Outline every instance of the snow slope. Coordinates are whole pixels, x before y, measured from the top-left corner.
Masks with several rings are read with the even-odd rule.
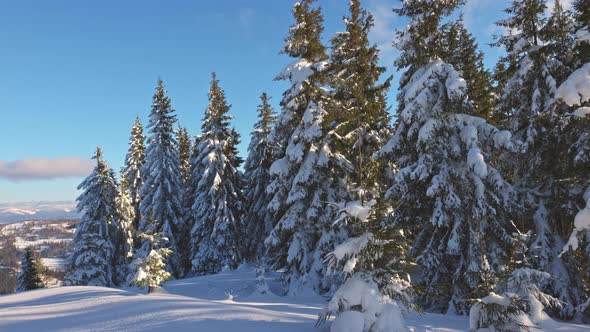
[[[160,292],[148,295],[139,293],[134,289],[125,290],[95,287],[66,287],[38,290],[0,297],[0,331],[89,331],[185,331],[296,332],[329,332],[329,324],[315,329],[317,313],[326,302],[324,298],[313,296],[298,298],[251,294],[255,288],[255,274],[251,268],[215,275],[168,282]],[[417,331],[444,331],[451,332],[468,330],[468,317],[427,314],[423,316],[409,315],[408,324]],[[586,326],[549,322],[544,331],[590,331],[590,327]],[[269,279],[270,290],[277,290],[278,285]],[[233,300],[228,299],[228,293],[233,295]]]

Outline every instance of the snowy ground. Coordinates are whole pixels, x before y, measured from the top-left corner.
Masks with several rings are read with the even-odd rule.
[[[64,271],[65,269],[66,260],[63,258],[57,258],[53,257],[55,258],[42,258],[42,264],[47,268],[51,270],[58,271]]]
[[[148,295],[140,294],[135,290],[124,290],[95,287],[64,287],[33,291],[0,297],[0,331],[161,331],[174,332],[187,331],[296,332],[329,332],[329,324],[315,329],[316,315],[326,300],[316,296],[289,298],[272,295],[253,295],[255,276],[253,271],[245,270],[169,282],[160,292]],[[423,316],[409,315],[408,324],[416,331],[468,331],[468,321],[466,317],[427,314]],[[545,331],[590,331],[588,326],[547,322],[544,326]],[[228,294],[232,294],[233,300],[228,300]],[[278,286],[271,283],[271,289]]]

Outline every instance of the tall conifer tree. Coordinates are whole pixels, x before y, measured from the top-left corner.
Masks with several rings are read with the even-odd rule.
[[[469,307],[463,299],[485,295],[485,276],[503,265],[510,253],[511,235],[515,230],[509,218],[514,204],[513,188],[488,161],[495,149],[516,149],[509,132],[500,131],[481,118],[473,116],[473,102],[469,99],[467,83],[452,65],[441,60],[445,54],[448,29],[440,26],[442,19],[454,11],[463,1],[417,1],[404,1],[402,8],[394,10],[400,15],[409,17],[410,23],[405,31],[399,31],[396,44],[401,53],[396,63],[399,69],[409,68],[402,78],[398,104],[398,116],[394,136],[381,151],[380,155],[391,159],[399,169],[394,173],[392,185],[388,193],[394,208],[392,222],[414,241],[410,252],[423,269],[417,285],[424,290],[417,299],[428,310],[466,313]]]
[[[190,174],[185,199],[185,204],[188,208],[188,223],[192,224],[191,237],[191,253],[192,273],[199,274],[217,273],[225,267],[236,268],[240,262],[241,256],[240,245],[243,244],[241,234],[243,219],[242,176],[238,169],[243,160],[237,155],[237,146],[239,142],[239,135],[230,125],[229,121],[233,118],[228,113],[231,107],[227,102],[224,91],[219,87],[219,82],[213,73],[209,94],[209,104],[205,112],[202,127],[202,132],[194,149],[190,165]]]
[[[529,243],[531,268],[551,274],[553,278],[538,285],[541,290],[563,301],[564,305],[548,310],[552,314],[565,318],[573,315],[573,304],[579,302],[580,296],[579,282],[575,272],[573,257],[566,255],[559,256],[569,229],[565,220],[571,220],[577,211],[576,202],[579,198],[572,194],[569,178],[570,159],[566,156],[571,144],[567,142],[568,135],[561,131],[566,114],[561,114],[555,107],[556,96],[558,87],[572,71],[572,39],[569,33],[571,24],[569,16],[564,10],[559,1],[555,1],[553,10],[548,18],[544,18],[545,1],[533,0],[514,1],[506,11],[510,16],[498,24],[508,29],[507,34],[498,39],[498,43],[506,48],[512,75],[499,85],[504,86],[499,105],[499,109],[505,117],[505,122],[525,145],[524,150],[503,161],[511,171],[511,176],[525,207],[514,219],[523,232],[530,231]],[[556,156],[566,154],[561,159]]]
[[[16,291],[21,292],[45,287],[40,274],[39,269],[31,248],[26,248],[21,260],[20,272],[17,276],[17,280]]]
[[[190,155],[192,148],[192,142],[189,134],[187,129],[183,127],[179,127],[177,131],[176,136],[178,144],[179,155],[180,165],[181,174],[182,174],[183,183],[187,181],[189,176],[189,169]]]
[[[245,237],[248,241],[246,251],[245,258],[252,261],[256,260],[264,255],[265,250],[264,245],[264,241],[269,234],[272,228],[272,219],[267,209],[270,198],[266,191],[266,189],[270,181],[270,167],[273,161],[275,148],[270,142],[269,138],[271,131],[275,124],[276,120],[276,114],[269,102],[270,98],[265,92],[260,97],[261,103],[258,107],[258,119],[251,134],[251,140],[248,149],[248,155],[244,167],[244,176],[246,185],[244,193],[244,198],[246,206],[245,223]]]
[[[147,141],[146,160],[142,170],[143,183],[140,194],[141,198],[140,212],[141,218],[141,223],[138,229],[139,232],[154,234],[161,232],[167,240],[161,244],[174,252],[168,261],[167,270],[177,277],[183,274],[182,263],[177,250],[179,234],[184,228],[182,222],[182,184],[178,148],[173,127],[177,119],[171,106],[170,98],[166,94],[162,80],[159,80],[155,92],[148,126],[150,135]],[[150,223],[150,218],[155,223]]]
[[[448,29],[447,36],[447,47],[442,58],[445,62],[452,64],[455,69],[460,72],[467,85],[467,92],[473,103],[473,115],[483,118],[489,121],[492,120],[495,98],[494,98],[491,73],[485,68],[483,63],[484,55],[471,33],[465,28],[462,17],[457,21],[449,24],[444,28]]]
[[[283,95],[281,110],[271,137],[271,143],[278,147],[276,158],[270,169],[272,180],[268,188],[272,197],[268,212],[273,216],[273,230],[265,242],[269,249],[270,261],[278,268],[286,268],[285,281],[291,294],[297,293],[306,287],[310,287],[319,292],[324,292],[337,285],[323,263],[324,256],[343,235],[343,231],[332,226],[337,208],[327,203],[344,201],[346,197],[342,180],[332,171],[337,163],[344,162],[343,157],[332,149],[333,136],[330,132],[324,84],[327,55],[320,39],[323,28],[323,17],[319,8],[312,8],[314,0],[306,0],[295,4],[293,11],[295,22],[289,31],[283,53],[297,60],[282,71],[276,79],[290,81],[291,87]]]
[[[134,210],[133,227],[134,233],[139,227],[140,219],[140,207],[141,199],[140,192],[143,184],[142,175],[142,168],[145,162],[145,138],[141,121],[138,116],[136,119],[131,131],[131,136],[129,140],[129,148],[126,157],[123,171],[121,176],[126,188],[129,192],[129,197]]]
[[[78,211],[83,213],[80,223],[76,229],[73,240],[74,250],[69,259],[69,270],[64,279],[64,285],[78,285],[109,286],[113,285],[113,262],[116,249],[113,239],[113,232],[118,222],[118,214],[116,201],[117,193],[117,184],[112,171],[103,159],[102,149],[97,148],[94,157],[96,165],[93,171],[77,188],[84,191],[78,198]]]
[[[390,85],[391,77],[386,78],[383,83],[379,83],[380,76],[385,72],[385,68],[378,65],[379,51],[376,45],[370,44],[369,33],[374,24],[373,16],[361,7],[361,0],[351,0],[349,7],[349,17],[344,18],[346,30],[335,35],[332,39],[332,52],[328,72],[329,83],[333,90],[333,98],[330,106],[328,119],[336,123],[335,131],[342,139],[338,148],[339,152],[351,162],[354,170],[344,171],[344,175],[350,178],[350,188],[357,193],[355,199],[366,201],[378,196],[379,176],[382,172],[380,165],[373,160],[372,156],[383,146],[390,136],[390,120],[386,105],[386,92]]]

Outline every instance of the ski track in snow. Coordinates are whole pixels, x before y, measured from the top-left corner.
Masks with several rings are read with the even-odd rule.
[[[39,331],[164,331],[171,332],[193,331],[288,332],[329,332],[329,323],[316,329],[315,324],[319,310],[326,304],[326,299],[319,297],[280,297],[272,294],[264,295],[251,295],[255,288],[255,274],[253,270],[240,270],[216,275],[171,281],[163,289],[148,295],[140,293],[137,289],[119,289],[96,287],[66,287],[37,290],[12,295],[0,296],[0,332]],[[418,315],[412,313],[407,320],[408,325],[417,332],[452,332],[468,330],[468,317],[433,314]],[[552,321],[542,325],[545,331],[590,331],[590,326],[558,323]],[[269,279],[270,288],[278,291],[278,285]],[[235,301],[227,300],[229,292],[235,296]]]

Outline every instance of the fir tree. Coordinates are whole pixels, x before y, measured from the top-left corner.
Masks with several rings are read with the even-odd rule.
[[[404,30],[396,31],[397,37],[393,44],[399,49],[404,48],[413,52],[402,52],[394,64],[398,68],[407,68],[407,70],[400,79],[400,85],[404,86],[416,70],[434,60],[442,57],[447,41],[445,29],[441,29],[441,22],[444,17],[452,13],[465,0],[453,0],[441,1],[435,0],[415,1],[405,1],[403,7],[392,9],[397,15],[411,17],[413,22]]]
[[[270,167],[273,161],[275,148],[269,140],[270,133],[276,121],[276,113],[269,103],[270,98],[265,92],[260,97],[261,103],[258,107],[258,119],[251,134],[251,138],[248,150],[248,157],[244,165],[244,177],[246,184],[244,192],[244,197],[246,208],[244,223],[245,225],[245,231],[244,238],[248,240],[246,251],[244,258],[252,261],[264,255],[265,250],[264,245],[264,241],[269,234],[272,228],[272,219],[267,209],[270,198],[266,191],[266,189],[270,181]]]
[[[376,83],[385,69],[378,66],[378,51],[375,45],[369,45],[368,34],[373,24],[372,15],[361,8],[360,1],[350,1],[350,16],[344,19],[347,31],[337,34],[332,40],[332,55],[328,73],[333,90],[330,119],[335,123],[337,137],[342,137],[337,147],[353,167],[336,169],[335,175],[342,174],[347,178],[347,202],[339,202],[335,225],[346,227],[350,238],[341,243],[334,243],[334,251],[327,255],[328,271],[338,271],[344,274],[346,280],[337,290],[326,308],[320,315],[318,323],[325,321],[330,315],[338,315],[331,328],[337,329],[346,324],[347,315],[357,314],[364,315],[364,331],[408,331],[400,309],[411,307],[409,275],[404,271],[407,267],[407,240],[387,221],[385,204],[376,205],[375,199],[382,201],[383,190],[381,186],[384,162],[371,158],[390,137],[389,116],[386,109],[385,96],[391,77],[387,78],[383,84]],[[366,300],[361,300],[358,294],[364,294]]]
[[[328,116],[329,120],[336,123],[335,131],[341,139],[337,147],[338,151],[352,163],[353,170],[343,170],[345,176],[350,177],[349,186],[356,190],[357,198],[363,201],[367,201],[378,195],[379,175],[382,171],[381,166],[372,159],[373,154],[378,151],[389,138],[390,134],[390,120],[386,105],[386,93],[392,77],[387,77],[382,84],[378,84],[381,74],[385,73],[385,68],[378,65],[379,53],[377,46],[370,44],[368,35],[374,24],[373,16],[361,7],[360,0],[352,0],[349,7],[350,17],[343,18],[347,30],[337,34],[332,39],[332,52],[328,70],[329,82],[333,90],[333,97]]]
[[[173,252],[163,244],[168,241],[161,232],[154,231],[158,228],[158,224],[150,219],[148,221],[150,231],[138,234],[142,241],[142,247],[136,252],[134,260],[131,265],[135,272],[131,277],[130,284],[148,289],[149,294],[164,282],[171,279],[172,275],[166,271],[167,264],[166,260]]]
[[[190,173],[185,200],[188,211],[188,223],[192,225],[191,236],[191,252],[192,272],[196,274],[206,274],[220,272],[225,266],[236,268],[241,260],[240,249],[243,212],[242,183],[242,176],[238,169],[242,161],[237,155],[237,146],[239,142],[239,136],[235,130],[229,127],[229,122],[233,117],[227,114],[230,107],[214,73],[209,92],[209,104],[206,110],[202,125],[202,132],[194,149],[190,165]]]
[[[143,184],[140,191],[141,201],[140,209],[141,223],[138,229],[139,232],[161,232],[168,241],[163,244],[174,252],[168,261],[167,270],[179,278],[183,273],[182,265],[177,248],[178,244],[177,240],[186,228],[182,223],[182,182],[177,142],[175,138],[173,126],[176,121],[176,117],[171,106],[171,102],[164,89],[163,82],[159,79],[153,99],[150,121],[148,126],[150,135],[147,141],[146,160],[142,170]],[[148,220],[148,216],[156,222],[156,229],[151,229]]]
[[[541,50],[552,61],[549,61],[549,69],[557,84],[561,84],[571,73],[575,68],[573,47],[574,41],[570,30],[573,23],[570,12],[564,9],[559,0],[554,0],[553,9],[545,24],[540,31],[540,37],[544,43]]]
[[[565,319],[573,314],[573,303],[579,302],[580,292],[573,268],[575,264],[571,257],[558,257],[569,229],[563,219],[573,218],[577,198],[572,198],[570,175],[563,176],[569,167],[569,157],[556,158],[568,152],[567,134],[559,131],[564,118],[554,108],[558,86],[571,72],[573,42],[569,34],[570,18],[557,0],[549,19],[543,19],[544,1],[518,1],[505,12],[512,15],[499,23],[510,29],[509,34],[498,39],[514,60],[515,73],[506,81],[500,104],[500,110],[517,110],[505,119],[517,137],[525,143],[526,150],[516,156],[508,154],[509,160],[503,161],[511,171],[511,176],[522,200],[523,209],[515,220],[522,230],[532,232],[530,254],[531,268],[554,276],[548,281],[538,285],[539,289],[562,300],[566,305],[550,308],[547,312]]]
[[[190,167],[189,167],[191,148],[192,150],[191,144],[192,144],[190,136],[187,129],[183,127],[179,127],[176,134],[176,138],[178,143],[179,156],[180,164],[180,169],[182,176],[183,182],[186,182],[188,180]]]
[[[113,240],[114,227],[117,223],[118,212],[115,200],[117,196],[117,185],[112,172],[102,157],[102,150],[98,147],[94,156],[96,165],[93,171],[77,188],[84,191],[78,198],[78,211],[83,213],[80,223],[76,229],[73,240],[74,250],[68,259],[70,269],[64,278],[64,285],[78,285],[111,286],[113,282],[113,260],[116,249]]]
[[[131,136],[129,140],[129,149],[126,156],[124,168],[121,177],[128,191],[134,211],[133,215],[134,215],[132,226],[134,232],[139,228],[140,218],[140,209],[141,199],[140,192],[143,184],[142,173],[142,168],[145,162],[145,137],[143,134],[143,128],[140,119],[137,117],[131,131]]]
[[[472,114],[490,121],[492,120],[495,99],[493,94],[492,77],[491,73],[485,68],[483,62],[484,56],[475,39],[465,27],[462,17],[458,21],[448,25],[447,40],[447,48],[442,58],[446,62],[450,64],[461,73],[467,84],[467,92],[473,104]]]
[[[339,270],[345,275],[346,281],[338,289],[326,307],[320,314],[318,323],[322,323],[332,315],[338,316],[331,328],[338,326],[340,318],[347,325],[346,314],[359,313],[364,316],[364,331],[408,331],[402,312],[416,308],[413,302],[413,293],[410,282],[409,269],[412,263],[408,253],[409,244],[402,230],[391,223],[391,210],[383,199],[379,204],[374,200],[364,203],[357,201],[350,202],[341,207],[339,219],[335,222],[355,223],[356,235],[335,246],[333,251],[325,258],[329,268]]]
[[[396,44],[402,53],[396,64],[407,66],[409,71],[404,76],[398,97],[398,118],[393,138],[381,149],[380,156],[391,159],[397,167],[388,194],[395,210],[392,221],[394,226],[404,228],[404,234],[413,241],[410,253],[423,269],[417,287],[423,289],[417,300],[428,310],[467,313],[466,298],[481,295],[479,290],[488,267],[499,267],[509,254],[511,235],[515,229],[509,218],[515,206],[513,187],[504,180],[500,172],[488,161],[498,149],[516,150],[518,146],[511,139],[510,132],[500,131],[481,118],[473,116],[473,104],[469,99],[467,83],[453,66],[440,60],[444,54],[444,46],[433,44],[427,52],[430,58],[424,58],[422,40],[427,41],[439,38],[441,31],[448,31],[437,26],[444,15],[451,13],[461,1],[405,1],[403,7],[395,12],[409,16],[411,21],[407,29],[398,33],[399,39]],[[440,17],[430,17],[433,12]]]
[[[335,229],[331,224],[335,215],[335,208],[325,202],[340,202],[346,199],[343,182],[332,170],[337,162],[344,162],[343,157],[332,150],[333,137],[328,127],[324,84],[325,78],[324,72],[327,56],[321,41],[323,18],[319,8],[312,8],[313,0],[306,0],[295,4],[293,11],[295,22],[289,31],[283,53],[297,59],[280,73],[277,79],[290,81],[291,87],[283,95],[279,117],[271,135],[271,143],[279,148],[270,170],[272,180],[268,187],[268,191],[272,198],[269,207],[269,212],[273,217],[273,230],[265,242],[269,252],[271,264],[276,268],[286,268],[284,279],[291,295],[297,293],[307,286],[318,292],[325,292],[338,285],[327,272],[322,257],[343,237],[342,230]]]
[[[26,248],[21,260],[21,265],[19,274],[17,276],[17,282],[16,291],[21,292],[35,289],[44,288],[45,286],[42,280],[41,275],[39,271],[39,267],[35,259],[31,248]]]
[[[547,146],[546,165],[556,167],[554,179],[556,191],[553,198],[555,214],[551,221],[557,226],[558,235],[565,239],[573,228],[561,257],[567,268],[570,278],[565,290],[560,293],[571,294],[571,299],[562,299],[561,294],[556,294],[559,298],[573,306],[579,315],[584,315],[586,319],[590,316],[588,308],[590,304],[588,288],[590,284],[590,212],[590,177],[588,173],[590,166],[590,94],[584,82],[590,81],[590,62],[574,71],[558,89],[556,97],[557,101],[554,114],[558,121],[552,121],[554,125],[547,140],[553,144]]]
[[[531,120],[533,116],[546,110],[552,103],[555,86],[555,82],[549,70],[546,54],[540,51],[541,39],[541,30],[547,21],[543,15],[546,8],[545,0],[514,0],[509,8],[503,10],[508,14],[508,18],[498,21],[497,25],[501,27],[506,31],[505,35],[499,37],[494,45],[504,47],[507,54],[499,61],[503,64],[496,67],[505,71],[496,73],[497,77],[507,78],[507,81],[498,83],[504,88],[500,93],[500,99],[497,117],[503,121],[505,126],[510,128],[517,138],[525,142],[531,143],[536,137],[536,131],[531,125]]]
[[[121,182],[119,186],[119,191],[116,200],[118,215],[118,225],[112,233],[115,234],[114,239],[115,250],[114,255],[114,280],[116,285],[121,285],[127,283],[128,269],[132,257],[134,246],[134,235],[133,222],[135,218],[135,208],[132,204],[128,184],[124,176],[124,168],[121,171]]]
[[[590,62],[590,0],[575,0],[573,4],[574,12],[574,28],[575,50],[575,58],[574,63],[575,67],[580,67],[584,64]]]

